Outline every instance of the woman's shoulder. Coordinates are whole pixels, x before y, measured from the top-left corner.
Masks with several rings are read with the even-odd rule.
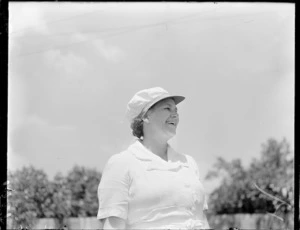
[[[128,152],[126,151],[122,151],[111,156],[108,160],[104,167],[103,172],[103,174],[110,175],[110,176],[115,175],[126,175],[129,173],[132,163],[132,158]]]
[[[123,150],[125,151],[122,151],[118,153],[112,155],[108,160],[107,164],[122,164],[120,165],[124,164],[127,165],[131,162],[133,158],[129,151],[127,150]]]

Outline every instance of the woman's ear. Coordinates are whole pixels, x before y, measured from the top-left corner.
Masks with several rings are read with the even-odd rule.
[[[149,123],[149,119],[147,117],[143,119],[144,124],[145,123]]]
[[[143,119],[142,119],[144,123],[149,123],[150,122],[149,119],[149,115],[151,115],[151,111],[149,109],[146,114],[145,114]]]

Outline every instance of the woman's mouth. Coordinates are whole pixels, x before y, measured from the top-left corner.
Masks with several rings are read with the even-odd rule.
[[[174,122],[167,122],[167,124],[171,125],[176,126],[176,123]]]

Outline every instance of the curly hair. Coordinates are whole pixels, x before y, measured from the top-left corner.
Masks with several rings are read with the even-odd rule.
[[[131,127],[133,136],[134,136],[140,139],[143,139],[144,135],[143,130],[143,118],[147,117],[149,112],[151,112],[153,108],[154,108],[157,103],[155,103],[145,112],[142,111],[137,117],[135,117],[131,123]]]
[[[142,138],[144,134],[143,131],[143,117],[142,115],[144,114],[141,114],[139,115],[135,118],[133,120],[130,127],[131,127],[133,136],[135,136],[140,139]]]

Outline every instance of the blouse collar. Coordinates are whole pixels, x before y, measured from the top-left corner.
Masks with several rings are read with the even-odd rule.
[[[128,149],[138,160],[143,161],[148,163],[147,169],[148,171],[152,170],[173,171],[177,171],[183,167],[189,167],[188,165],[186,156],[178,153],[168,144],[168,148],[167,153],[168,157],[168,161],[166,161],[161,158],[149,150],[138,140],[131,145],[130,145]]]

